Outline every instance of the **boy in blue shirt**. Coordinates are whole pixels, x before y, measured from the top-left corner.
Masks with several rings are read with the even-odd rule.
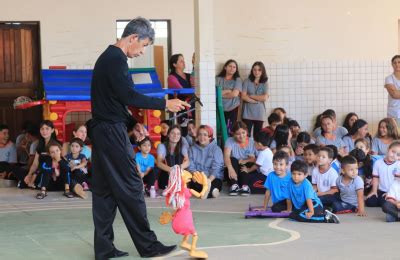
[[[145,190],[148,195],[149,191],[152,186],[154,186],[155,180],[155,175],[153,170],[155,165],[155,160],[154,155],[150,154],[151,148],[151,143],[150,138],[146,137],[138,143],[138,147],[140,151],[140,152],[136,153],[135,159],[137,164],[137,168],[139,175],[146,184]]]
[[[307,164],[302,161],[296,160],[291,166],[291,171],[292,179],[288,185],[288,207],[292,212],[289,217],[290,218],[302,222],[332,223],[340,223],[339,218],[334,214],[327,210],[324,211],[321,201],[318,197],[311,184],[306,178],[307,170]]]
[[[288,195],[287,192],[288,184],[291,179],[288,169],[289,156],[286,152],[282,151],[277,151],[273,157],[273,167],[274,171],[269,174],[266,180],[264,185],[266,189],[264,201],[263,210],[266,210],[270,197],[273,204],[271,208],[272,212],[280,212],[288,210],[287,199]]]

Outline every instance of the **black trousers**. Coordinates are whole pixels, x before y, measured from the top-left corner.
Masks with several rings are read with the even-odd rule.
[[[243,119],[243,122],[247,125],[248,131],[248,135],[254,137],[257,133],[261,132],[264,122],[264,121],[253,120]],[[253,126],[254,126],[254,128],[253,135],[251,135]]]
[[[307,205],[306,203],[299,209],[293,208],[292,212],[289,216],[289,218],[296,220],[300,222],[307,222],[322,223],[326,222],[325,217],[324,210],[321,204],[313,204],[314,210],[314,214],[309,220],[306,216],[305,213],[309,212],[309,210]]]
[[[272,212],[281,212],[287,210],[287,200],[285,199],[286,200],[282,200],[277,202],[273,204],[271,208]]]
[[[217,188],[220,192],[222,188],[222,180],[215,178],[211,183],[211,185],[209,193],[207,197],[208,198],[212,198],[212,192],[214,188]],[[191,181],[188,185],[189,188],[194,190],[201,193],[203,186],[198,183]]]
[[[154,186],[155,180],[156,179],[154,169],[152,169],[147,175],[142,178],[144,179],[142,179],[144,184],[145,184],[147,189],[149,190],[152,187],[150,186]]]
[[[250,186],[249,185],[249,174],[252,174],[241,171],[241,169],[242,165],[238,163],[240,161],[233,157],[230,157],[232,166],[235,171],[237,174],[237,180],[231,179],[229,179],[229,175],[227,172],[229,183],[230,185],[237,184],[241,187],[244,185]],[[250,167],[255,164],[253,163],[246,163],[247,168],[248,167]]]
[[[390,215],[395,219],[399,220],[399,214],[400,210],[398,209],[396,205],[388,201],[385,201],[382,206],[382,208],[383,212]]]
[[[114,237],[113,229],[112,225],[116,215],[116,209],[118,208],[139,254],[142,256],[150,253],[157,249],[161,244],[157,239],[155,233],[151,230],[147,217],[146,205],[144,200],[142,180],[137,172],[133,149],[128,138],[126,126],[122,123],[114,123],[99,122],[90,129],[93,146],[92,161],[93,171],[92,190],[93,206],[92,210],[95,229],[94,236],[94,250],[96,259],[106,259],[106,255],[112,252],[115,248],[113,243]]]
[[[368,207],[382,207],[382,206],[385,202],[386,201],[384,197],[383,196],[384,192],[380,190],[378,190],[377,193],[378,196],[371,196],[370,198],[366,199],[365,204]]]
[[[225,122],[227,127],[229,137],[230,136],[232,136],[232,128],[233,124],[237,122],[238,112],[239,107],[236,108],[230,111],[224,111]]]
[[[321,196],[319,196],[319,198],[321,201],[324,208],[328,207],[332,207],[334,202],[341,198],[340,197],[339,193],[334,193],[336,194],[329,194]]]

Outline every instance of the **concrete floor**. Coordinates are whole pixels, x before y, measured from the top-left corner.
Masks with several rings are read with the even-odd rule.
[[[263,196],[257,195],[233,198],[223,194],[220,198],[206,201],[192,199],[192,208],[194,212],[195,223],[199,236],[199,246],[209,254],[209,259],[261,259],[270,258],[289,259],[400,259],[397,249],[399,244],[398,235],[400,231],[399,223],[385,223],[383,213],[378,208],[367,208],[368,217],[362,218],[353,214],[341,215],[341,224],[320,224],[300,223],[284,219],[244,219],[243,214],[249,204],[256,205],[262,204]],[[0,259],[93,259],[93,227],[91,213],[91,200],[67,199],[59,193],[51,193],[43,200],[37,200],[33,197],[38,191],[0,188]],[[182,236],[175,235],[169,225],[163,226],[158,223],[158,217],[165,208],[163,199],[147,199],[149,222],[163,244],[178,244]],[[118,215],[114,224],[115,244],[119,249],[130,252],[130,256],[122,259],[139,259],[138,255],[120,216]],[[178,250],[164,259],[187,259],[188,255],[186,251]]]

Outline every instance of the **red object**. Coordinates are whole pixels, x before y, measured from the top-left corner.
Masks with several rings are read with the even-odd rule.
[[[47,101],[43,100],[38,100],[40,101],[35,101],[19,105],[14,108],[19,109],[25,109],[36,106],[41,105],[42,105]]]
[[[60,70],[63,69],[67,69],[67,66],[55,65],[53,66],[49,66],[49,69],[56,69]]]

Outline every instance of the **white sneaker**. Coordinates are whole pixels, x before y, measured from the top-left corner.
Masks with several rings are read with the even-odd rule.
[[[249,196],[250,194],[250,190],[249,186],[245,185],[247,186],[242,186],[242,189],[240,191],[240,195],[243,196]]]
[[[233,184],[230,189],[229,195],[232,196],[237,196],[240,190],[239,186],[237,184]]]
[[[329,223],[334,223],[339,224],[340,222],[340,221],[337,215],[327,210],[325,210],[325,218],[328,224]]]
[[[215,198],[219,197],[220,193],[220,192],[218,188],[214,188],[212,191],[212,197]]]

